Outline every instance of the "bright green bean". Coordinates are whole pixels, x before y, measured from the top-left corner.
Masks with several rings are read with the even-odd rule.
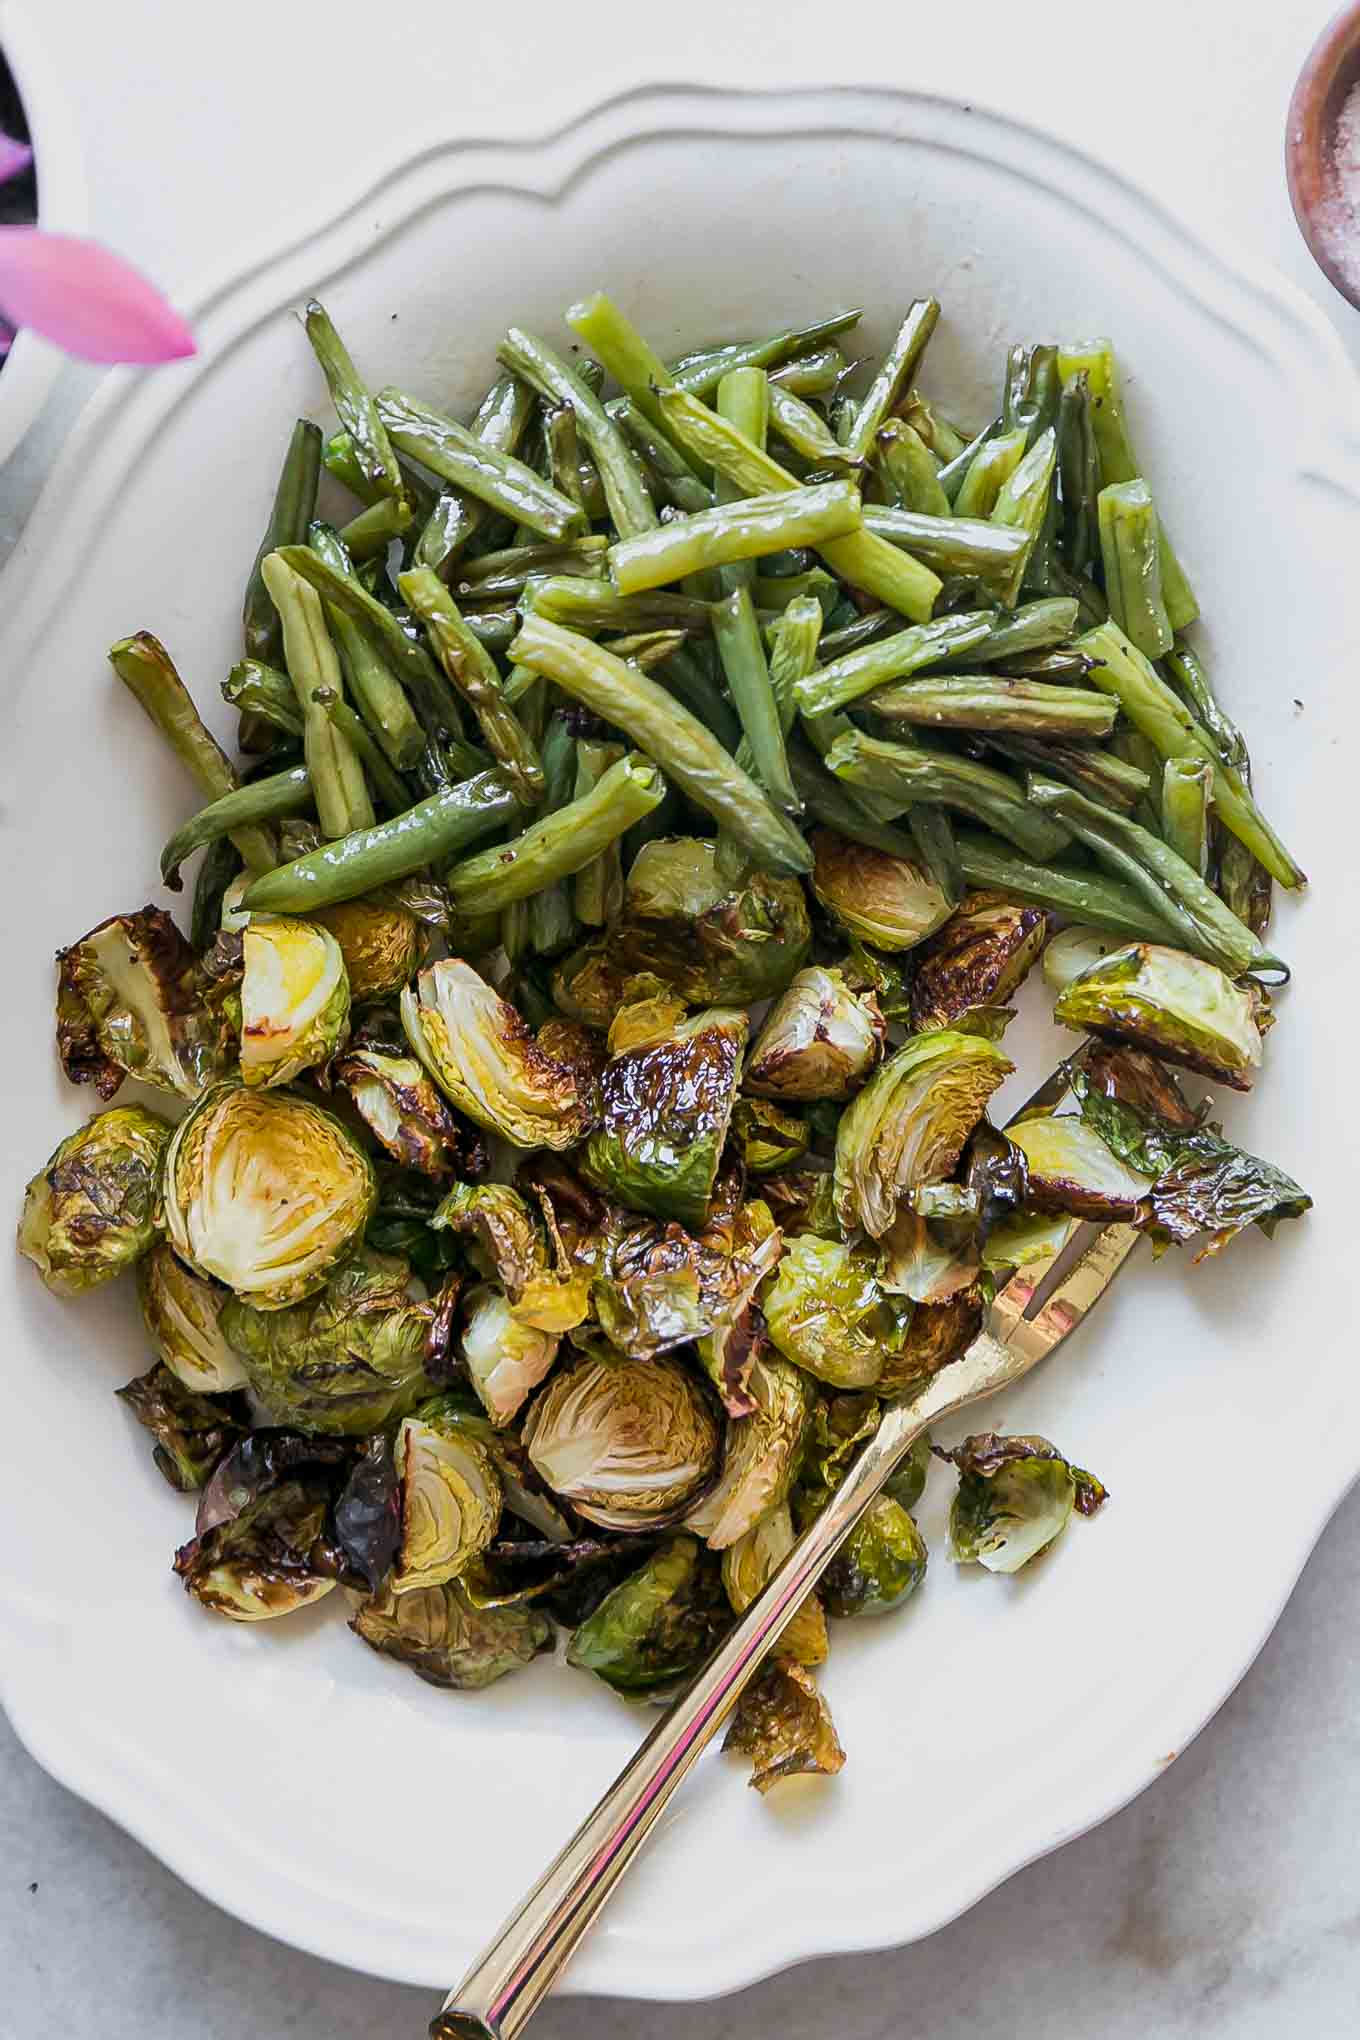
[[[863,704],[875,715],[918,725],[1047,737],[1100,739],[1112,732],[1118,713],[1117,705],[1101,692],[982,674],[956,675],[938,674],[881,689]]]
[[[737,763],[757,781],[773,804],[787,811],[796,811],[799,804],[787,763],[782,719],[749,593],[740,587],[714,607],[714,636],[729,692],[742,725],[744,740],[737,750]]]
[[[398,389],[388,388],[379,393],[378,412],[395,444],[443,479],[508,518],[528,525],[546,539],[561,540],[582,530],[585,520],[581,508],[554,489],[527,464]]]
[[[392,541],[404,536],[414,519],[415,511],[405,496],[398,498],[384,497],[364,509],[342,527],[339,534],[352,561],[364,561],[385,554]]]
[[[1010,845],[983,831],[957,830],[956,845],[965,879],[974,887],[991,890],[1045,907],[1073,920],[1131,940],[1176,944],[1180,933],[1147,897],[1145,891],[1098,872],[1070,869],[1056,863],[1034,863],[1020,856]]]
[[[271,776],[249,782],[203,807],[174,833],[161,852],[160,866],[162,881],[172,892],[181,890],[180,866],[196,851],[232,834],[241,827],[306,812],[312,805],[310,780],[304,764]]]
[[[1167,844],[1203,879],[1208,871],[1210,832],[1210,801],[1213,773],[1211,764],[1205,759],[1174,758],[1166,760],[1163,767],[1161,791],[1162,834]]]
[[[804,715],[817,715],[841,708],[874,689],[974,647],[987,637],[992,623],[988,613],[966,612],[915,626],[848,653],[803,678],[797,689],[798,708]]]
[[[243,606],[243,640],[246,656],[276,666],[282,656],[282,626],[263,582],[262,567],[265,557],[279,545],[303,542],[315,510],[323,438],[318,427],[309,420],[299,419],[294,425],[276,489],[270,516],[248,579]]]
[[[1106,593],[1111,618],[1145,657],[1156,659],[1172,649],[1173,635],[1163,599],[1157,519],[1151,495],[1142,479],[1103,487],[1097,499],[1098,527]]]
[[[891,497],[901,509],[931,518],[948,518],[953,508],[939,479],[939,467],[934,455],[919,434],[902,418],[890,418],[878,431],[875,444],[875,462]]]
[[[1018,573],[1022,575],[1032,542],[1025,532],[1011,529],[994,521],[871,505],[864,512],[865,528],[895,545],[899,545],[940,574],[974,580],[989,593],[1001,598],[1014,584]]]
[[[543,775],[536,749],[515,712],[503,699],[500,679],[490,655],[464,619],[454,599],[430,568],[414,568],[399,576],[399,592],[422,624],[451,684],[473,710],[488,749],[506,771],[525,805],[533,805],[543,794]]]
[[[578,429],[598,469],[613,524],[622,537],[631,537],[656,526],[657,513],[626,438],[581,374],[537,337],[516,326],[509,328],[498,351],[501,362],[528,383],[549,402],[570,404],[576,416]]]
[[[359,760],[371,788],[389,814],[400,814],[412,805],[411,795],[404,782],[388,762],[377,742],[362,719],[345,700],[327,688],[317,689],[314,699],[325,711],[337,733],[346,740]]]
[[[488,513],[484,504],[458,487],[445,488],[433,503],[416,549],[415,564],[429,567],[445,576],[462,554],[472,536],[482,527]],[[500,377],[483,398],[468,428],[472,436],[498,454],[514,454],[535,407],[535,393],[517,379],[508,375]]]
[[[845,447],[848,458],[865,462],[872,452],[878,430],[909,389],[922,356],[939,320],[940,306],[935,298],[914,301],[856,412]]]
[[[362,381],[349,354],[322,305],[311,299],[305,308],[304,321],[306,332],[324,376],[342,428],[349,433],[356,461],[371,486],[385,496],[401,498],[405,490],[396,455],[375,401]]]
[[[271,554],[263,565],[264,580],[283,622],[285,661],[304,716],[304,751],[322,833],[330,839],[341,838],[372,824],[374,814],[362,768],[350,742],[335,728],[314,695],[323,688],[343,697],[343,683],[338,657],[327,629],[322,601],[315,588],[288,564],[282,551]]]
[[[858,490],[851,480],[836,480],[812,487],[794,488],[763,496],[749,496],[689,517],[679,517],[647,533],[617,542],[609,549],[609,567],[614,585],[622,595],[642,592],[674,582],[691,573],[730,562],[750,560],[793,545],[821,546],[861,529],[861,508]]]
[[[715,390],[723,375],[736,368],[752,366],[771,370],[812,350],[858,323],[863,312],[858,309],[843,311],[807,327],[785,329],[761,341],[730,344],[693,353],[670,363],[666,378],[683,390],[700,397]]]
[[[1022,788],[1005,774],[960,755],[871,738],[852,728],[839,737],[827,755],[827,768],[856,787],[893,798],[901,815],[918,802],[947,806],[969,816],[1011,840],[1028,855],[1041,859],[1054,856],[1071,841],[1067,828],[1032,809]]]
[[[237,663],[221,686],[222,698],[244,714],[249,714],[300,742],[303,731],[303,716],[291,683],[286,674],[261,661],[246,659]]]

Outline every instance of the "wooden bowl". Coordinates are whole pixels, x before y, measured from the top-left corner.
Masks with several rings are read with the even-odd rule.
[[[1316,262],[1339,293],[1360,309],[1360,153],[1357,149],[1354,199],[1348,207],[1336,163],[1336,127],[1349,95],[1360,82],[1360,3],[1344,7],[1321,33],[1301,72],[1291,99],[1286,130],[1286,170],[1290,198],[1300,230]]]

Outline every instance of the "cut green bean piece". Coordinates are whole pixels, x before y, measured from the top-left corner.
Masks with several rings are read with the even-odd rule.
[[[921,436],[903,419],[891,418],[881,427],[876,437],[875,461],[888,491],[889,500],[901,509],[931,518],[948,518],[951,513],[951,503],[939,479],[939,464]]]
[[[1077,574],[1085,573],[1099,555],[1098,499],[1101,485],[1099,456],[1092,417],[1092,406],[1088,373],[1081,371],[1064,387],[1060,402],[1058,435],[1065,547],[1069,566]]]
[[[1167,653],[1164,664],[1172,684],[1185,700],[1214,746],[1222,763],[1245,775],[1249,775],[1250,761],[1246,743],[1241,731],[1218,703],[1206,670],[1197,653],[1184,640],[1178,640],[1173,650]]]
[[[1128,767],[1140,771],[1147,782],[1148,791],[1134,802],[1132,811],[1136,820],[1153,834],[1160,835],[1162,825],[1159,793],[1163,762],[1162,754],[1150,740],[1126,719],[1117,726],[1109,744],[1110,756]],[[1070,773],[1058,772],[1056,776],[1075,784]],[[1036,761],[1037,769],[1044,770],[1045,760]],[[1089,786],[1082,785],[1081,790],[1091,792]]]
[[[291,683],[286,673],[261,661],[247,658],[237,663],[221,686],[222,697],[243,714],[249,714],[300,742],[303,731],[303,716]]]
[[[430,568],[414,568],[399,576],[399,592],[422,624],[451,684],[472,709],[491,755],[504,767],[524,805],[533,805],[543,794],[543,774],[537,751],[512,707],[505,702],[494,662],[459,610],[455,600]]]
[[[539,886],[529,899],[529,947],[538,956],[556,956],[576,944],[579,931],[568,874]],[[545,820],[567,807],[574,797],[576,772],[576,744],[567,715],[557,712],[550,717],[541,744],[545,789],[539,821]]]
[[[775,434],[800,458],[816,467],[844,468],[848,465],[858,468],[863,463],[844,448],[831,432],[821,415],[798,395],[779,384],[771,382],[769,386],[770,425]]]
[[[798,707],[803,714],[814,716],[838,709],[879,687],[977,646],[989,633],[992,619],[984,612],[967,612],[918,625],[851,652],[805,676],[797,688]]]
[[[1085,742],[1040,741],[1021,736],[988,734],[988,747],[1007,759],[1044,772],[1078,788],[1099,802],[1127,813],[1134,813],[1147,798],[1153,781],[1148,771],[1108,750]]]
[[[202,793],[215,800],[237,789],[239,782],[236,771],[202,720],[164,645],[148,631],[114,643],[108,654],[113,669],[192,776]],[[271,831],[258,826],[244,826],[232,831],[232,839],[249,871],[265,872],[278,861]]]
[[[401,771],[413,769],[424,750],[425,738],[419,722],[404,691],[385,658],[350,615],[333,603],[327,609],[327,620],[348,689],[364,721],[390,765]]]
[[[1219,760],[1217,749],[1180,698],[1112,621],[1084,634],[1079,647],[1099,661],[1090,674],[1092,684],[1115,696],[1132,724],[1152,742],[1164,758],[1189,756],[1207,758],[1214,768],[1213,805],[1219,821],[1245,844],[1278,882],[1289,890],[1304,886],[1306,878],[1260,812],[1242,775]]]
[[[562,543],[540,543],[506,548],[484,553],[454,569],[447,582],[457,597],[483,601],[521,594],[532,577],[562,577],[603,579],[607,572],[608,538],[591,534]]]
[[[997,662],[998,670],[1007,677],[1033,679],[1065,684],[1077,684],[1085,681],[1093,663],[1087,655],[1069,646],[1037,652],[1018,654]]]
[[[362,767],[350,743],[334,726],[314,696],[323,689],[343,697],[343,684],[338,657],[327,628],[320,594],[288,563],[282,551],[270,554],[263,567],[266,584],[283,621],[285,661],[304,717],[303,744],[321,829],[324,836],[337,840],[373,823],[374,813]]]
[[[1000,599],[1006,607],[1013,607],[1018,599],[1021,586],[1048,517],[1057,462],[1056,432],[1050,426],[1036,437],[1020,463],[1002,485],[990,517],[999,527],[1020,532],[1026,540],[1025,553],[999,588]]]
[[[324,375],[341,427],[349,434],[356,460],[368,483],[382,495],[400,498],[403,494],[403,482],[396,455],[377,404],[359,376],[352,359],[323,307],[314,299],[307,303],[304,316],[305,331]]]
[[[172,891],[181,891],[180,866],[196,851],[233,834],[239,828],[306,812],[313,805],[310,782],[306,766],[300,764],[280,773],[242,785],[201,809],[170,838],[160,856],[161,881]]]
[[[856,788],[890,797],[904,816],[916,802],[946,806],[965,814],[1011,840],[1028,855],[1041,859],[1054,856],[1071,842],[1067,828],[1034,811],[1023,788],[1005,774],[960,755],[871,738],[852,728],[836,740],[826,759],[828,769]]]
[[[990,593],[1002,597],[1023,573],[1032,542],[1027,533],[990,520],[921,512],[869,504],[864,511],[865,528],[895,545],[901,546],[941,575],[973,580]]]
[[[612,375],[630,404],[664,437],[668,437],[655,392],[669,381],[669,373],[662,359],[607,295],[598,292],[567,310],[566,322],[596,357],[607,374]]]
[[[613,524],[621,536],[630,537],[656,526],[657,513],[627,440],[582,375],[537,337],[516,326],[509,328],[498,351],[501,363],[528,382],[548,402],[569,404],[575,413],[578,429],[598,469]]]
[[[243,606],[243,642],[246,656],[276,666],[282,657],[282,626],[262,578],[263,559],[280,545],[303,542],[314,513],[321,461],[322,435],[316,424],[301,418],[294,425],[278,481],[270,516],[248,579]]]
[[[543,405],[542,425],[550,479],[556,488],[581,508],[588,520],[607,516],[607,504],[597,468],[581,447],[575,412],[569,404]]]
[[[456,487],[444,489],[433,503],[416,549],[415,562],[446,576],[489,514],[485,504]],[[497,453],[511,455],[517,449],[535,406],[535,393],[517,378],[507,375],[500,377],[483,398],[468,428],[473,437]]]
[[[700,397],[716,389],[723,375],[733,369],[749,366],[772,369],[814,349],[857,324],[863,313],[859,308],[840,312],[807,327],[784,329],[766,339],[744,343],[733,343],[684,356],[668,365],[667,376],[678,388]]]
[[[1255,974],[1289,974],[1279,958],[1264,949],[1256,937],[1210,889],[1203,879],[1170,846],[1134,821],[1103,808],[1071,788],[1032,773],[1027,792],[1032,804],[1057,817],[1116,875],[1139,890],[1178,931],[1179,944],[1212,961],[1234,978],[1249,971]]]
[[[707,636],[711,630],[711,605],[671,590],[623,596],[609,582],[566,576],[532,579],[526,585],[523,606],[553,622],[589,635],[606,630],[680,629],[688,636]]]
[[[849,364],[842,350],[832,342],[810,350],[769,369],[769,377],[772,384],[802,398],[827,395],[835,390],[847,374]]]
[[[1113,730],[1119,706],[1100,692],[982,674],[939,675],[885,688],[871,695],[863,705],[875,715],[918,725],[1046,737],[1100,740]]]
[[[952,905],[958,905],[963,898],[966,882],[948,810],[942,806],[919,803],[908,810],[906,817],[909,831],[917,852],[929,876]]]
[[[741,587],[714,607],[714,636],[730,694],[745,735],[736,755],[738,764],[753,777],[776,807],[795,812],[800,804],[789,772],[784,742],[784,726],[749,593]]]
[[[647,533],[616,542],[609,550],[609,567],[614,586],[624,595],[648,591],[709,567],[761,557],[786,547],[806,544],[819,546],[857,531],[861,525],[861,504],[854,482],[837,480],[811,487],[790,489],[767,495],[746,497],[687,518],[678,518]]]
[[[915,390],[909,393],[902,406],[901,416],[920,436],[940,464],[941,481],[953,502],[953,494],[977,449],[1002,428],[1000,419],[990,421],[979,433],[971,435],[943,417],[940,412]]]
[[[1178,944],[1180,931],[1149,900],[1145,891],[1094,871],[1069,869],[1055,863],[1037,863],[1024,859],[1008,844],[983,831],[957,830],[956,845],[964,876],[971,887],[996,891],[1049,909],[1075,921],[1130,940]]]
[[[719,742],[725,751],[735,755],[741,736],[740,724],[711,670],[708,662],[688,646],[657,665],[658,676],[673,695]]]
[[[1019,428],[1009,432],[999,431],[979,446],[951,499],[955,511],[961,516],[989,518],[996,507],[1002,487],[1019,466],[1027,451],[1027,433]],[[941,470],[941,485],[950,493],[948,470]]]
[[[1030,347],[1015,344],[1008,352],[1006,376],[1003,389],[1002,430],[1024,429],[1028,446],[1032,447],[1043,432],[1057,424],[1061,391],[1057,347],[1041,344]]]
[[[322,451],[322,466],[365,505],[371,507],[390,499],[370,483],[361,468],[351,435],[339,429],[325,441]],[[398,466],[402,479],[403,495],[417,518],[424,520],[433,513],[438,493],[433,481],[414,465],[398,456]]]
[[[676,508],[689,514],[712,507],[715,499],[713,489],[697,476],[685,457],[659,427],[655,427],[629,399],[616,399],[606,406],[607,414],[619,424],[638,453],[661,493]]]
[[[783,734],[787,737],[797,718],[797,687],[817,670],[817,656],[823,620],[822,606],[812,594],[801,594],[787,605],[774,632],[769,659],[769,676]]]
[[[388,762],[378,744],[359,715],[340,697],[327,688],[317,689],[314,699],[325,712],[338,734],[350,745],[359,761],[372,791],[389,814],[399,814],[412,805],[411,795],[404,782]]]
[[[853,620],[827,633],[821,641],[819,656],[824,664],[829,665],[851,652],[891,635],[901,629],[899,612],[887,609],[877,609],[857,614]]]
[[[1161,791],[1162,835],[1167,844],[1203,879],[1208,871],[1210,835],[1210,798],[1214,768],[1204,759],[1175,758],[1166,760],[1163,767]]]
[[[986,639],[955,664],[991,667],[1010,658],[1064,644],[1079,621],[1079,606],[1076,600],[1062,597],[1040,599],[1020,606],[1010,615],[994,619]]]
[[[940,304],[932,297],[914,301],[855,414],[845,445],[849,458],[866,461],[874,447],[876,435],[889,413],[900,403],[909,388],[940,315]]]
[[[1111,618],[1145,657],[1156,659],[1172,648],[1173,635],[1163,599],[1156,513],[1150,492],[1140,479],[1103,488],[1098,498],[1098,524],[1106,594]]]
[[[659,400],[669,430],[688,450],[752,494],[797,488],[796,479],[754,443],[683,390],[660,391]],[[923,622],[929,619],[942,584],[938,575],[864,529],[850,535],[824,542],[816,548],[834,573],[915,621]]]
[[[731,370],[720,381],[716,395],[717,413],[762,449],[766,444],[770,412],[768,379],[762,368],[747,367]],[[719,569],[717,593],[729,595],[739,588],[752,589],[755,576],[754,561],[746,557],[723,564]],[[724,475],[715,477],[715,508],[741,500],[744,492]]]
[[[913,858],[916,842],[910,832],[890,822],[880,822],[861,802],[854,789],[833,777],[808,747],[794,738],[789,745],[789,761],[794,783],[808,817],[850,839],[893,856]]]
[[[342,527],[339,534],[352,561],[363,561],[385,555],[393,540],[403,537],[414,520],[414,509],[404,496],[400,498],[385,497],[367,507]]]
[[[443,479],[490,508],[549,539],[562,540],[584,528],[584,513],[525,463],[398,389],[386,388],[378,396],[378,411],[395,444]]]
[[[586,844],[591,845],[591,854],[574,865],[573,903],[576,916],[586,928],[603,928],[618,919],[623,903],[622,830],[596,845],[596,831],[586,825]],[[588,815],[590,799],[612,768],[624,761],[622,746],[589,739],[577,739],[574,800],[563,815]],[[552,838],[562,857],[573,854],[567,828],[560,815],[556,819],[559,825]],[[650,762],[633,753],[638,765],[651,775],[649,782],[659,802],[663,781]],[[628,825],[640,816],[632,815]]]
[[[423,648],[406,634],[396,616],[352,575],[345,575],[304,545],[280,548],[278,556],[334,606],[352,618],[381,652],[409,692],[427,734],[460,733],[460,721],[456,704],[438,668]]]
[[[799,833],[775,810],[711,732],[653,680],[576,633],[564,630],[531,610],[511,652],[518,661],[542,673],[602,718],[623,730],[692,801],[714,817],[721,829],[744,843],[756,862],[773,871],[805,872],[811,869],[812,856]]]
[[[242,861],[229,837],[223,837],[208,846],[200,863],[195,881],[190,922],[190,945],[199,956],[212,947],[220,929],[224,896],[242,870]]]

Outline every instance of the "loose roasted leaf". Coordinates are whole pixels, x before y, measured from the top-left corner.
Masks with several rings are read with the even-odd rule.
[[[918,950],[912,988],[912,1024],[919,1031],[935,1028],[960,1028],[981,1010],[1005,1008],[1043,950],[1048,921],[1042,909],[1008,902],[990,893],[969,894],[957,912]]]
[[[1106,1498],[1106,1489],[1092,1476],[1070,1465],[1048,1440],[1034,1436],[1010,1436],[988,1433],[969,1437],[953,1452],[935,1448],[936,1457],[953,1462],[961,1475],[950,1518],[951,1556],[959,1563],[978,1563],[994,1573],[1016,1573],[1060,1536],[1081,1494],[1081,1513],[1094,1514]]]
[[[202,1487],[223,1455],[249,1430],[249,1415],[243,1398],[236,1394],[210,1397],[189,1388],[161,1361],[117,1392],[119,1397],[157,1441],[153,1455],[156,1466],[173,1489],[188,1493]]]
[[[827,1704],[810,1673],[792,1657],[776,1656],[756,1683],[743,1694],[722,1748],[751,1756],[752,1762],[751,1784],[763,1794],[782,1778],[809,1774],[831,1776],[842,1770],[846,1757],[836,1733]]]
[[[223,1007],[210,997],[211,985],[194,953],[169,915],[149,905],[136,914],[112,916],[58,955],[57,1037],[61,1063],[72,1083],[93,1083],[102,1099],[112,1098],[126,1075],[192,1099],[227,1072],[235,1049]]]
[[[623,911],[607,945],[610,964],[626,976],[647,972],[695,1005],[750,1004],[781,992],[807,958],[812,932],[800,881],[751,869],[730,884],[718,868],[714,843],[710,839],[662,838],[643,845],[627,877]]]
[[[690,1017],[662,1037],[612,1057],[600,1080],[600,1123],[583,1151],[581,1166],[586,1178],[615,1200],[631,1208],[698,1227],[703,1223],[714,1187],[736,1095],[748,1023],[744,1011],[716,1007]]]
[[[394,1594],[389,1587],[360,1606],[350,1625],[354,1633],[378,1652],[407,1665],[428,1684],[451,1690],[478,1690],[531,1662],[535,1656],[552,1648],[553,1632],[550,1620],[534,1606],[476,1608],[458,1580],[443,1585]]]

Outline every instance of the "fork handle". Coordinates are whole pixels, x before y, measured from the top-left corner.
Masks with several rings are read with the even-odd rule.
[[[685,1692],[664,1715],[595,1808],[523,1900],[429,2026],[430,2040],[515,2040],[599,1913],[675,1790],[735,1706],[741,1694],[829,1561],[934,1414],[930,1392],[912,1402],[891,1408],[833,1496]]]

